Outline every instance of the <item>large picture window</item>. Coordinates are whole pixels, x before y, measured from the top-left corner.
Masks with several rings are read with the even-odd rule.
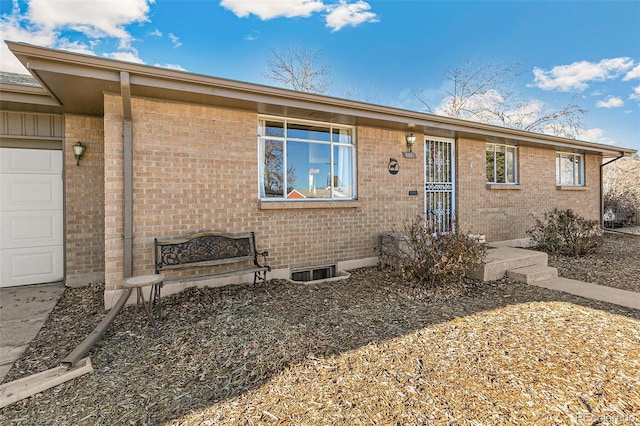
[[[488,143],[486,146],[486,174],[488,183],[503,184],[517,184],[517,147],[508,145]]]
[[[342,199],[352,199],[356,198],[355,185],[355,147],[352,127],[322,123],[272,118],[261,118],[259,123],[260,169],[260,198],[271,200]]]
[[[557,152],[556,155],[556,170],[557,186],[584,186],[584,157],[579,154]]]

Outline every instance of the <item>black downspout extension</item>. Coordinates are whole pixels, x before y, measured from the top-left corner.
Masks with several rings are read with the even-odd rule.
[[[600,165],[600,227],[604,229],[604,197],[603,188],[604,184],[603,179],[603,170],[604,166],[608,165],[625,157],[625,153],[621,153],[618,157],[614,158],[614,159]]]

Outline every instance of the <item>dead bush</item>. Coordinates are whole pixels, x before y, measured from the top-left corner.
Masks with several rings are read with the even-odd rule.
[[[464,277],[466,272],[481,266],[487,250],[476,238],[460,233],[446,233],[440,232],[425,222],[423,218],[419,217],[413,221],[405,225],[402,230],[395,230],[385,237],[381,248],[383,263],[398,273],[404,278],[413,280],[423,285],[432,287],[445,285],[449,282],[455,282]]]
[[[526,232],[531,237],[533,245],[539,249],[548,253],[559,254],[570,256],[582,256],[592,252],[602,243],[603,233],[598,221],[586,219],[578,215],[570,209],[564,210],[555,209],[544,213],[544,219],[535,218],[536,224]]]

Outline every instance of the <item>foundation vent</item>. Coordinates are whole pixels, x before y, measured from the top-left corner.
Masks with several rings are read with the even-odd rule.
[[[291,280],[294,281],[306,282],[311,281],[323,280],[336,277],[336,268],[335,264],[330,266],[326,266],[303,269],[296,270],[291,272]]]

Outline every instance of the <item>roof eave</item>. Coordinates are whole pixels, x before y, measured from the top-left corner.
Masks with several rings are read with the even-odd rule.
[[[130,74],[132,87],[137,85],[152,90],[164,90],[193,93],[206,96],[244,101],[259,105],[275,105],[286,108],[296,108],[312,111],[318,111],[334,115],[394,122],[405,125],[408,130],[412,126],[421,126],[426,129],[440,129],[458,133],[470,133],[489,138],[501,138],[525,143],[571,149],[577,149],[606,156],[631,155],[637,151],[632,149],[564,138],[430,114],[332,97],[249,83],[174,70],[39,47],[24,43],[6,42],[10,49],[23,64],[40,82],[53,99],[59,99],[39,75],[39,71],[63,72],[69,74],[115,82],[119,80],[119,72],[124,71]]]

